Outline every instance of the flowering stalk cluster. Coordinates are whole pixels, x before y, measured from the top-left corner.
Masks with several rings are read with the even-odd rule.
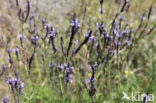
[[[12,93],[14,97],[15,102],[18,103],[19,103],[20,99],[21,92],[23,87],[24,87],[24,83],[22,82],[21,81],[21,80],[18,73],[15,71],[15,77],[17,78],[12,77],[14,78],[8,77],[10,78],[6,78],[6,83],[10,85],[12,92]],[[16,94],[17,92],[17,96]]]
[[[65,77],[66,82],[72,82],[72,75],[71,75],[74,68],[75,67],[73,67],[71,62],[70,61],[67,65],[63,65],[65,66],[65,74],[64,79]]]

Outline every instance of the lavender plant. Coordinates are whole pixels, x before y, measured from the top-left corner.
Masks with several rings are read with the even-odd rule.
[[[74,101],[70,101],[70,96],[77,94],[81,97],[80,95],[83,94],[91,100],[91,103],[98,102],[99,97],[102,102],[109,98],[111,103],[113,99],[115,100],[118,96],[114,99],[112,95],[113,95],[113,91],[118,95],[121,90],[121,85],[124,86],[125,77],[124,73],[122,69],[120,69],[124,67],[124,62],[126,62],[127,66],[131,67],[128,63],[131,55],[139,41],[144,39],[151,34],[155,30],[155,26],[150,24],[150,18],[153,12],[153,5],[149,8],[148,12],[143,13],[141,17],[138,21],[137,26],[133,24],[128,16],[131,2],[130,0],[124,0],[124,2],[114,15],[108,20],[104,19],[106,10],[104,5],[105,1],[103,0],[95,1],[99,3],[98,4],[99,11],[96,11],[99,16],[88,17],[90,16],[88,10],[91,8],[87,7],[90,4],[85,4],[84,11],[82,14],[75,13],[71,13],[72,18],[71,19],[67,31],[63,30],[59,30],[59,28],[55,28],[47,18],[41,15],[36,15],[32,8],[32,3],[28,0],[26,2],[26,10],[23,10],[18,0],[16,0],[16,3],[18,18],[21,24],[20,33],[19,31],[17,42],[18,40],[19,44],[15,44],[16,48],[12,50],[9,44],[6,47],[6,52],[8,55],[8,61],[7,65],[3,65],[3,69],[0,73],[0,77],[2,77],[8,65],[12,65],[6,70],[10,69],[11,71],[15,70],[15,78],[10,76],[6,78],[6,83],[10,86],[13,97],[15,103],[20,103],[24,96],[21,100],[22,90],[24,86],[19,75],[25,75],[24,83],[29,86],[25,86],[28,90],[32,90],[32,95],[25,93],[26,98],[31,98],[30,100],[34,100],[30,96],[35,95],[35,90],[37,90],[38,86],[37,84],[42,87],[47,91],[48,91],[50,96],[49,97],[46,91],[45,95],[48,96],[45,98],[54,98],[47,102],[55,102],[56,98],[51,96],[51,95],[55,96],[55,93],[58,97],[58,103],[72,102],[76,102]],[[25,64],[21,62],[23,57],[21,53],[22,50],[28,52],[28,59]],[[2,102],[7,103],[8,96],[4,98],[2,98]],[[33,102],[45,102],[42,97],[43,101],[39,99]],[[16,70],[17,67],[22,72],[17,73]],[[78,103],[85,102],[81,101],[81,99],[76,101]],[[11,52],[14,51],[14,54]],[[26,90],[23,92],[27,92]],[[41,93],[39,96],[43,94]],[[118,102],[121,100],[117,100]]]

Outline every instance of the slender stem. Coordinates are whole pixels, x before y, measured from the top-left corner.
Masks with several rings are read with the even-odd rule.
[[[110,103],[112,103],[112,99],[111,88],[111,75],[110,77],[111,73],[110,74],[111,70],[111,61],[109,61],[109,65],[108,70],[109,68],[108,73],[108,83],[109,91]]]

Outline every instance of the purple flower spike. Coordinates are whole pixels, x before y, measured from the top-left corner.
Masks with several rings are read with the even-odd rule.
[[[87,32],[83,35],[86,37],[88,37],[90,32]]]
[[[32,7],[32,3],[30,2],[29,2],[25,4],[27,8],[28,6],[31,7]]]
[[[53,37],[54,39],[55,35],[55,29],[53,28],[51,32],[50,30],[50,33],[48,37]]]
[[[99,13],[103,14],[103,12],[106,11],[102,8],[99,8]]]
[[[47,23],[47,24],[44,25],[44,28],[49,28],[51,25]]]
[[[44,23],[46,19],[45,18],[45,17],[41,17],[41,19]]]
[[[93,40],[95,40],[95,36],[91,36],[89,39],[89,43],[90,42]]]
[[[23,48],[23,39],[27,37],[26,36],[20,32],[18,35],[19,40],[20,38],[21,45]]]
[[[121,42],[119,41],[114,43],[117,45],[115,46],[120,46],[121,44]]]
[[[65,70],[65,72],[66,72],[64,77],[66,81],[66,82],[70,82],[71,84],[72,80],[72,76],[71,73],[72,75],[72,70],[75,68],[71,66],[73,65],[70,63],[69,62]]]
[[[88,67],[90,70],[92,68],[90,64]]]
[[[64,64],[60,64],[62,65],[58,65],[58,68],[60,72],[62,72],[64,68]]]
[[[2,102],[5,103],[9,103],[7,101],[9,97],[9,96],[4,97],[6,98],[2,98]]]
[[[130,41],[127,40],[124,42],[128,45],[130,45]]]
[[[15,52],[19,52],[19,50],[20,49],[16,48],[12,50]]]
[[[52,68],[56,65],[53,61],[49,64],[50,68]]]
[[[73,20],[71,22],[71,26],[75,26],[77,28],[81,27],[80,26],[80,20],[78,19]]]
[[[40,38],[37,36],[38,35],[34,36],[30,39],[36,41]]]

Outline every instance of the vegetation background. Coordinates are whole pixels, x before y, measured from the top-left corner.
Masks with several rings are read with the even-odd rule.
[[[115,56],[112,62],[106,67],[101,64],[96,68],[96,77],[95,84],[97,89],[95,94],[93,98],[89,96],[87,91],[82,82],[82,80],[87,81],[88,75],[91,71],[89,70],[88,66],[90,62],[96,60],[96,53],[93,55],[86,54],[90,51],[86,45],[83,46],[78,54],[73,58],[67,58],[62,55],[60,50],[54,54],[52,52],[52,48],[48,48],[43,44],[41,40],[39,42],[40,44],[37,49],[37,52],[32,63],[31,74],[28,73],[29,70],[27,60],[29,60],[33,51],[33,46],[25,40],[24,46],[19,54],[21,59],[19,63],[16,60],[16,55],[12,53],[12,58],[15,64],[13,68],[7,68],[4,73],[0,78],[0,98],[4,98],[7,94],[9,96],[8,103],[14,102],[11,90],[9,85],[5,81],[5,77],[14,77],[14,70],[18,71],[22,82],[24,82],[24,87],[21,94],[20,103],[90,103],[94,101],[96,103],[119,103],[123,102],[128,103],[132,103],[132,101],[121,101],[123,91],[130,95],[132,91],[142,93],[148,93],[156,95],[156,34],[156,29],[151,34],[137,41],[130,54],[128,50],[125,49],[120,52],[119,60],[117,64]],[[104,0],[103,7],[105,12],[101,15],[99,12],[100,4],[98,0],[33,0],[29,0],[32,4],[32,11],[34,12],[38,27],[37,26],[38,30],[42,30],[42,26],[39,22],[43,15],[49,23],[53,26],[59,35],[59,34],[65,38],[64,42],[64,46],[67,47],[69,41],[70,35],[66,35],[66,31],[70,23],[72,12],[75,12],[80,20],[81,24],[81,28],[79,33],[75,38],[75,40],[79,39],[80,43],[83,39],[83,34],[90,28],[96,28],[96,23],[103,20],[108,28],[112,21],[115,16],[115,13],[119,12],[125,0]],[[21,23],[18,18],[18,12],[16,8],[16,4],[15,0],[0,0],[0,65],[5,64],[9,67],[11,67],[7,59],[8,55],[6,51],[6,40],[8,43],[8,48],[15,48],[20,46],[20,41],[17,37],[22,28]],[[140,24],[140,18],[144,12],[147,14],[149,9],[151,5],[156,9],[156,2],[155,0],[130,0],[130,8],[128,14],[123,14],[128,21],[129,21],[131,26],[135,28]],[[57,64],[72,61],[74,66],[73,79],[73,83],[64,83],[64,74],[58,73],[56,68],[54,69],[50,68],[49,65],[52,61]],[[154,10],[151,15],[150,24],[156,27],[156,11]],[[60,44],[60,36],[56,36],[55,40],[55,44],[58,48]],[[27,36],[30,34],[27,32],[28,24],[24,24],[23,27],[24,28],[23,33]],[[20,7],[24,9],[26,1],[19,1]],[[109,70],[111,68],[110,83],[107,77],[107,73]],[[83,19],[85,7],[86,7],[86,11],[85,18]],[[128,62],[126,59],[124,59],[128,57],[131,59]],[[38,33],[41,34],[45,32],[39,31]],[[45,57],[44,62],[42,61],[42,57]],[[120,72],[116,69],[120,67]],[[141,103],[140,101],[133,103]],[[121,80],[118,82],[119,77]],[[106,71],[103,71],[105,67]],[[129,73],[125,73],[126,70]]]

